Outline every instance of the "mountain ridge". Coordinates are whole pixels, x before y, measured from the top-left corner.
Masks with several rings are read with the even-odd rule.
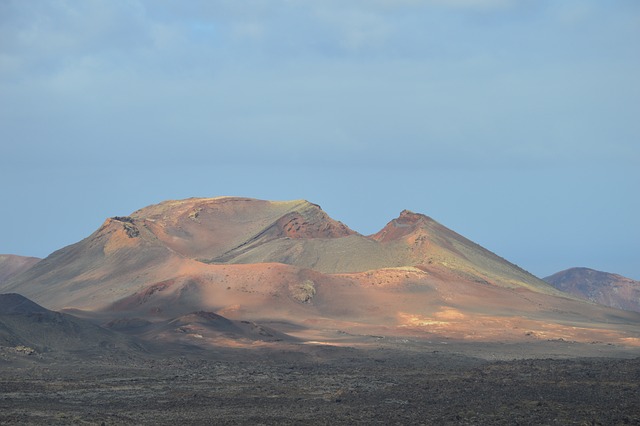
[[[114,282],[115,288],[122,287],[115,281],[128,271],[139,270],[138,278],[152,275],[154,267],[163,270],[167,265],[181,263],[173,269],[194,269],[192,260],[210,264],[237,264],[282,263],[326,273],[349,273],[392,267],[418,266],[425,270],[441,267],[460,270],[465,275],[479,275],[480,279],[506,286],[523,286],[553,293],[554,289],[542,281],[424,215],[404,211],[373,236],[363,236],[331,218],[317,205],[304,200],[274,202],[240,197],[216,197],[166,201],[137,210],[130,215],[109,218],[90,236],[79,242],[54,252],[31,270],[5,285],[5,290],[37,286],[41,283],[59,282],[64,287],[81,287],[83,282],[98,280]],[[478,269],[481,262],[500,272],[504,277]],[[129,284],[142,286],[150,280],[136,278]],[[395,228],[410,232],[394,233]],[[29,292],[27,296],[38,296]]]
[[[196,312],[210,312],[233,321],[247,321],[262,324],[288,324],[296,330],[295,338],[335,339],[339,335],[403,335],[423,338],[428,335],[444,335],[461,339],[494,339],[502,336],[509,339],[548,338],[611,339],[603,330],[609,327],[624,342],[640,341],[628,328],[640,321],[640,316],[593,306],[557,289],[425,215],[405,210],[374,234],[365,236],[334,220],[317,205],[304,200],[269,201],[238,197],[216,197],[166,201],[137,210],[128,216],[112,216],[87,238],[57,251],[28,270],[0,286],[0,292],[18,292],[51,309],[70,308],[77,315],[126,324],[132,319],[154,322],[166,321]]]

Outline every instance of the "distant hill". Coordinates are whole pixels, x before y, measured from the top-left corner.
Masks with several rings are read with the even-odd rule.
[[[566,269],[543,279],[558,289],[579,297],[601,304],[612,307],[625,310],[640,312],[640,281],[636,281],[617,274],[609,273],[581,267]]]
[[[0,254],[0,284],[21,273],[27,270],[37,263],[41,259],[33,257],[28,257],[5,254]]]

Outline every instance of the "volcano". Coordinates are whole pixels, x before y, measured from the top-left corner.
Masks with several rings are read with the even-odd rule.
[[[566,339],[581,341],[610,341],[636,345],[640,314],[601,307],[562,292],[511,263],[426,216],[405,210],[374,235],[361,235],[308,201],[268,201],[234,197],[217,197],[167,201],[135,211],[131,215],[108,218],[90,237],[56,252],[0,285],[0,292],[18,292],[52,310],[72,309],[75,314],[111,321],[138,318],[154,324],[168,324],[202,311],[232,321],[258,322],[273,335],[282,332],[299,341],[337,341],[349,336],[407,336],[420,339],[437,336],[465,340],[497,340]]]

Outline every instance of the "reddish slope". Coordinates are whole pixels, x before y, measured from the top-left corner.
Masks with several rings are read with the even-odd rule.
[[[391,267],[417,266],[425,270],[447,268],[458,276],[506,287],[521,287],[552,294],[556,291],[547,284],[425,216],[405,211],[376,235],[366,238],[327,216],[318,206],[304,201],[272,202],[240,198],[222,197],[211,199],[193,199],[165,202],[139,210],[130,216],[109,218],[100,229],[83,241],[56,252],[19,279],[5,286],[7,291],[19,288],[29,297],[57,298],[47,289],[70,291],[78,297],[61,294],[62,299],[76,305],[84,296],[85,283],[99,283],[110,291],[112,300],[138,290],[145,284],[162,281],[180,275],[179,271],[199,269],[194,260],[216,264],[284,263],[325,273],[359,272]]]
[[[640,316],[578,301],[523,289],[511,289],[463,279],[453,275],[446,269],[428,272],[413,268],[393,268],[357,273],[327,275],[282,264],[260,264],[256,265],[210,265],[207,273],[184,277],[152,285],[107,307],[103,312],[122,318],[147,318],[154,321],[178,317],[194,310],[214,312],[229,319],[254,321],[261,324],[295,324],[299,330],[287,333],[306,340],[337,341],[345,335],[357,336],[374,335],[431,338],[438,336],[467,340],[504,340],[517,341],[541,339],[561,339],[587,342],[603,341],[627,344],[637,344],[637,326]]]
[[[221,197],[210,199],[191,199],[179,201],[170,201],[147,207],[137,211],[131,215],[131,220],[152,232],[160,242],[174,251],[189,258],[220,262],[268,241],[285,238],[301,239],[310,238],[336,238],[356,234],[351,229],[327,216],[318,206],[303,200],[283,202],[275,202],[233,197]]]
[[[640,312],[640,282],[615,274],[608,273],[586,268],[573,268],[559,272],[543,279],[558,289],[576,296],[593,302],[620,309]]]
[[[370,238],[382,243],[387,251],[392,247],[405,253],[405,257],[410,259],[411,266],[415,266],[424,270],[434,270],[445,269],[456,276],[475,281],[511,288],[527,288],[534,291],[550,294],[559,294],[541,280],[495,254],[449,229],[427,216],[404,210],[398,218],[391,221],[379,232]]]
[[[165,202],[136,211],[131,216],[110,218],[87,239],[58,251],[4,285],[0,289],[17,291],[52,309],[70,307],[89,310],[104,319],[141,318],[148,321],[166,321],[198,311],[211,312],[233,320],[295,324],[300,338],[332,340],[337,336],[369,334],[427,336],[434,334],[466,339],[500,339],[551,338],[635,342],[640,317],[576,301],[510,263],[425,216],[405,211],[373,237],[361,236],[328,216],[317,206],[305,201],[273,202],[241,198],[224,197]]]

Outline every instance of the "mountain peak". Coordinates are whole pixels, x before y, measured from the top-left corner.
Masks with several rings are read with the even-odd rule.
[[[380,242],[384,242],[398,239],[408,235],[414,232],[430,222],[434,221],[425,215],[404,209],[398,217],[392,220],[379,232],[371,236],[372,239]]]
[[[405,209],[401,212],[399,216],[396,220],[398,223],[409,224],[422,223],[431,220],[429,217],[423,214],[413,212],[413,211]]]
[[[280,236],[299,239],[304,238],[337,238],[357,234],[352,230],[342,223],[331,218],[318,205],[304,201],[300,208],[284,215],[276,222],[276,226],[283,232]]]

